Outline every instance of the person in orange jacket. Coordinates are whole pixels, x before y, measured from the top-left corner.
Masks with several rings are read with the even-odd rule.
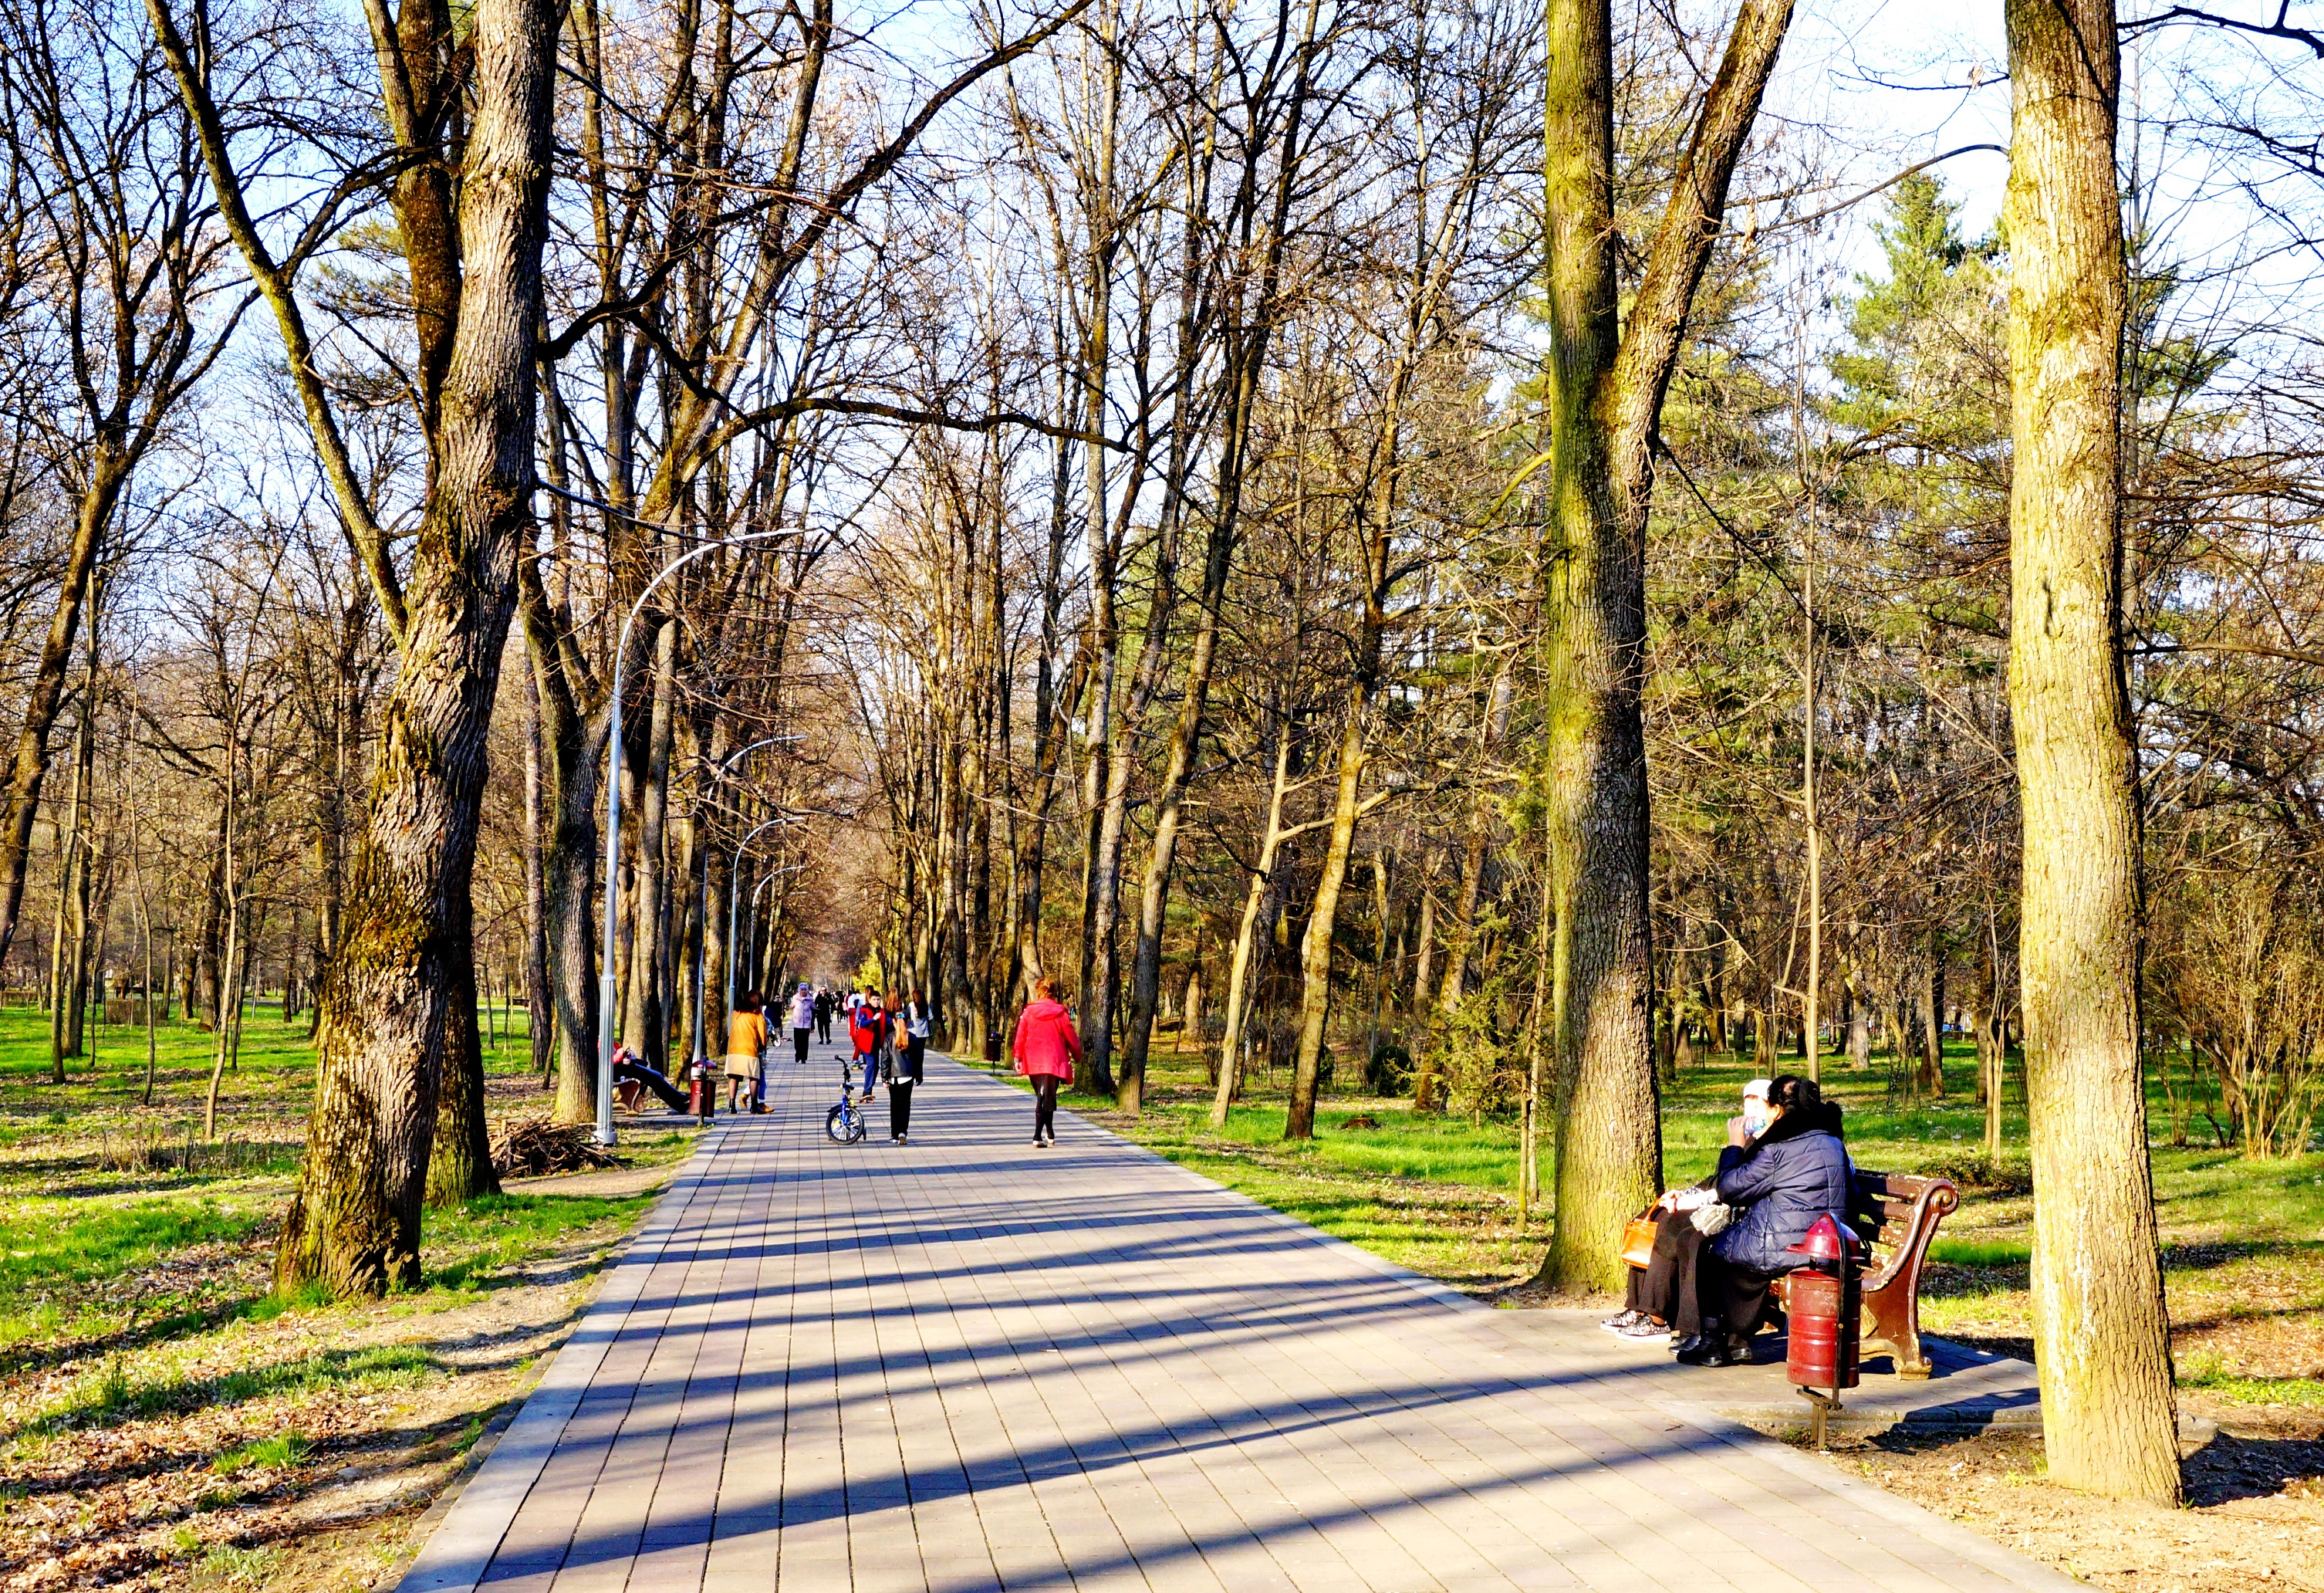
[[[1055,1144],[1054,1121],[1056,1096],[1063,1081],[1071,1079],[1074,1066],[1083,1057],[1083,1048],[1067,1009],[1056,1000],[1055,980],[1045,977],[1035,982],[1034,999],[1026,1005],[1018,1021],[1011,1047],[1018,1072],[1034,1081],[1036,1106],[1034,1145],[1038,1148]]]

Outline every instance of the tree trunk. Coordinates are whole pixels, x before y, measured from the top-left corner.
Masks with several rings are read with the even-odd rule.
[[[1646,539],[1657,421],[1731,179],[1790,19],[1791,0],[1745,0],[1673,186],[1626,319],[1619,321],[1615,261],[1612,26],[1607,0],[1553,0],[1549,6],[1545,183],[1548,254],[1551,572],[1547,581],[1545,824],[1553,857],[1554,1031],[1559,1074],[1555,1227],[1540,1277],[1555,1285],[1609,1291],[1621,1282],[1620,1236],[1629,1215],[1656,1197],[1661,1182],[1659,1094],[1652,1048],[1653,966],[1648,902],[1649,832],[1641,699],[1646,649]]]
[[[1243,1031],[1248,1020],[1251,966],[1256,944],[1256,929],[1284,837],[1282,816],[1287,787],[1292,743],[1290,726],[1279,724],[1268,818],[1262,846],[1252,872],[1230,961],[1211,1121],[1213,1126],[1224,1126],[1231,1104],[1241,1093],[1240,1058]]]
[[[678,620],[664,619],[654,638],[651,709],[645,765],[640,785],[641,817],[637,846],[631,946],[620,1039],[632,1052],[667,1071],[663,1011],[657,976],[668,959],[664,890],[669,765],[675,728],[674,704]]]
[[[2006,0],[2015,133],[2005,214],[2011,246],[2008,327],[2013,398],[2011,701],[2024,820],[2021,975],[2035,1210],[2032,1292],[2046,1455],[2053,1482],[2105,1495],[2175,1503],[2181,1487],[2172,1371],[2142,1088],[2139,971],[2143,920],[2136,771],[2121,644],[2120,375],[2127,292],[2115,144],[2119,59],[2113,0]]]
[[[455,1208],[475,1196],[501,1193],[498,1178],[491,1163],[484,1079],[477,1023],[477,993],[473,954],[464,959],[465,993],[456,993],[451,1004],[436,1127],[428,1167],[426,1203],[436,1209]]]
[[[110,517],[134,461],[114,439],[101,432],[87,463],[90,477],[81,495],[51,622],[33,673],[0,810],[0,959],[5,959],[18,927],[32,836],[47,767],[49,738],[61,709],[82,608],[89,597]]]
[[[526,674],[527,711],[524,783],[525,972],[532,1069],[547,1086],[555,1067],[555,1035],[549,985],[546,909],[546,869],[543,801],[543,753],[540,685],[528,668]]]
[[[316,1104],[300,1177],[284,1221],[275,1274],[282,1286],[319,1279],[345,1296],[419,1283],[420,1223],[446,1047],[459,1031],[454,1009],[472,996],[470,891],[490,718],[521,558],[530,551],[536,398],[535,332],[541,321],[547,186],[553,160],[551,102],[559,11],[547,0],[479,0],[472,17],[474,117],[463,153],[459,223],[463,282],[434,454],[438,470],[412,554],[401,664],[381,728],[369,815],[353,866],[342,946],[321,991]],[[175,64],[182,76],[191,70],[180,42]]]

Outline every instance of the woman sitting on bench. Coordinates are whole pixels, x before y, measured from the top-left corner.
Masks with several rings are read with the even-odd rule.
[[[1666,1338],[1672,1348],[1692,1348],[1701,1335],[1698,1271],[1700,1251],[1730,1218],[1728,1209],[1717,1203],[1712,1175],[1686,1190],[1665,1191],[1644,1216],[1655,1234],[1649,1261],[1643,1266],[1632,1262],[1624,1311],[1600,1324],[1608,1330],[1634,1340]],[[1729,1123],[1729,1142],[1750,1145],[1772,1121],[1768,1108],[1769,1079],[1755,1079],[1745,1085],[1740,1113]]]
[[[1733,1125],[1712,1184],[1718,1201],[1737,1210],[1734,1218],[1707,1246],[1701,1256],[1698,1279],[1702,1329],[1700,1338],[1676,1357],[1683,1364],[1715,1366],[1750,1362],[1750,1338],[1759,1329],[1771,1283],[1800,1264],[1787,1253],[1826,1212],[1845,1224],[1851,1207],[1852,1169],[1843,1144],[1840,1107],[1824,1101],[1814,1080],[1785,1074],[1773,1080],[1768,1094],[1769,1125],[1749,1144]]]

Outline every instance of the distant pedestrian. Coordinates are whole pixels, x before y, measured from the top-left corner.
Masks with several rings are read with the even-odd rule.
[[[723,1071],[728,1081],[728,1111],[739,1111],[744,1090],[753,1088],[762,1071],[761,1056],[768,1039],[768,1026],[763,1013],[764,998],[754,989],[740,998],[731,1017]]]
[[[918,990],[913,990],[908,1002],[897,1012],[890,1095],[890,1138],[897,1144],[907,1144],[914,1088],[923,1080],[923,1058],[930,1026],[927,1010]]]
[[[791,1018],[796,1063],[802,1065],[807,1061],[816,1014],[816,997],[810,986],[803,981],[798,986],[790,1002]]]
[[[832,1026],[835,1000],[828,986],[818,987],[814,1005],[814,1014],[820,1043],[830,1044],[832,1038]]]
[[[1074,1067],[1083,1057],[1083,1048],[1067,1009],[1056,1000],[1055,980],[1045,977],[1037,981],[1033,999],[1020,1013],[1011,1047],[1019,1073],[1033,1080],[1036,1106],[1034,1145],[1040,1148],[1055,1144],[1054,1121],[1056,1097],[1062,1081],[1072,1078]]]

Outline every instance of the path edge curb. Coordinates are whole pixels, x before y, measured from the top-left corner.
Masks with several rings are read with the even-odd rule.
[[[677,1225],[677,1216],[689,1203],[729,1125],[723,1122],[698,1138],[685,1164],[607,1268],[603,1285],[480,1465],[466,1478],[397,1586],[395,1593],[474,1593],[524,1500],[545,1467]]]

